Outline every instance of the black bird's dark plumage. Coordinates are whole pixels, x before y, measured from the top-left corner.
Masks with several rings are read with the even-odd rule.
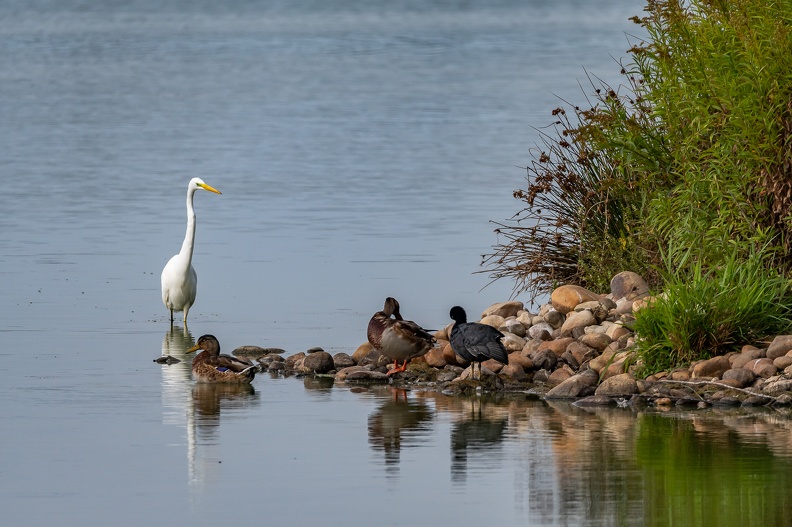
[[[504,364],[508,364],[508,353],[500,340],[505,336],[500,331],[488,325],[479,323],[469,323],[464,309],[458,305],[450,310],[450,316],[455,322],[451,330],[450,343],[453,351],[458,355],[474,364],[479,363],[479,379],[481,370],[481,362],[492,359]]]

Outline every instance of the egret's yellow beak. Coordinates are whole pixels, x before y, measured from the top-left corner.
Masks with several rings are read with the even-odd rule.
[[[196,343],[196,345],[186,350],[185,353],[191,353],[201,349]]]
[[[198,183],[198,186],[208,191],[219,194],[223,194],[221,192],[214,188],[204,183]]]

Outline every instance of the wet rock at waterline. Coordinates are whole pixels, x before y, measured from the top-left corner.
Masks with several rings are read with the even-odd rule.
[[[177,358],[173,357],[169,355],[165,355],[167,356],[162,356],[155,359],[153,361],[159,364],[167,364],[165,365],[175,364],[181,362],[181,360]]]
[[[481,322],[496,328],[504,334],[503,342],[508,352],[508,364],[504,365],[492,360],[483,362],[481,379],[470,379],[470,364],[454,353],[448,341],[451,324],[435,332],[436,346],[425,355],[412,361],[405,372],[386,375],[393,363],[365,341],[350,354],[342,352],[331,355],[319,347],[296,353],[288,353],[279,348],[240,347],[232,352],[258,361],[262,370],[274,375],[303,377],[309,375],[331,376],[336,383],[390,383],[397,387],[427,389],[452,394],[465,394],[492,391],[521,391],[552,399],[576,399],[583,405],[653,405],[663,409],[678,406],[701,407],[739,405],[792,405],[792,335],[779,335],[764,349],[746,345],[739,351],[696,362],[687,367],[636,379],[635,336],[631,330],[635,311],[651,305],[647,287],[640,276],[622,272],[611,281],[611,294],[603,295],[575,286],[561,286],[551,294],[551,302],[540,307],[537,313],[526,310],[521,302],[505,302],[492,305],[483,311]]]

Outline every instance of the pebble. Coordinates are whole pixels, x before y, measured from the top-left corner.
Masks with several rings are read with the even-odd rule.
[[[482,381],[469,379],[469,364],[454,354],[448,343],[448,325],[436,332],[437,348],[410,363],[406,371],[387,375],[391,362],[365,342],[350,354],[341,352],[331,356],[320,347],[286,356],[284,349],[244,346],[233,353],[256,355],[263,369],[282,375],[330,375],[336,382],[359,383],[389,383],[401,387],[419,387],[455,394],[495,391],[517,391],[551,399],[575,399],[578,406],[653,406],[661,410],[675,406],[697,408],[743,406],[792,406],[792,335],[777,335],[765,349],[747,345],[739,351],[697,362],[686,367],[652,375],[645,379],[635,378],[634,335],[630,329],[634,304],[651,305],[645,280],[634,273],[621,273],[611,281],[612,289],[610,295],[601,295],[577,286],[561,286],[552,293],[550,302],[541,306],[537,314],[526,311],[522,303],[513,301],[494,304],[482,312],[482,320],[505,333],[504,343],[509,353],[509,363],[505,366],[494,361],[484,361]],[[168,357],[160,357],[156,362],[167,363]]]

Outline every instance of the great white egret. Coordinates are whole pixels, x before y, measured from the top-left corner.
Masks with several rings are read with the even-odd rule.
[[[414,322],[404,320],[400,314],[398,300],[388,296],[385,301],[383,310],[375,313],[370,320],[367,331],[368,339],[372,346],[394,362],[393,368],[388,371],[388,375],[404,371],[409,361],[425,354],[433,347],[435,340],[433,336]],[[401,359],[402,365],[398,366]]]
[[[195,379],[201,382],[249,383],[254,379],[257,368],[252,362],[224,354],[220,354],[220,345],[215,336],[206,334],[198,338],[196,345],[186,350],[186,354],[199,350],[204,350],[193,359],[192,366],[192,372]]]
[[[169,260],[161,273],[161,287],[163,304],[170,310],[170,320],[172,325],[174,319],[173,312],[184,311],[183,321],[186,327],[188,311],[195,301],[197,289],[197,275],[191,263],[193,254],[196,224],[196,217],[193,206],[193,200],[195,192],[200,189],[206,190],[214,193],[221,194],[221,192],[208,185],[201,178],[192,178],[188,185],[186,202],[187,212],[187,231],[180,252]]]
[[[450,317],[455,321],[450,334],[450,342],[452,349],[456,354],[472,363],[472,370],[471,375],[475,380],[475,366],[477,362],[479,373],[478,378],[481,379],[481,362],[490,359],[494,359],[503,364],[508,364],[508,354],[501,341],[504,336],[501,332],[489,325],[478,323],[468,323],[465,311],[461,306],[454,306],[450,311]]]

